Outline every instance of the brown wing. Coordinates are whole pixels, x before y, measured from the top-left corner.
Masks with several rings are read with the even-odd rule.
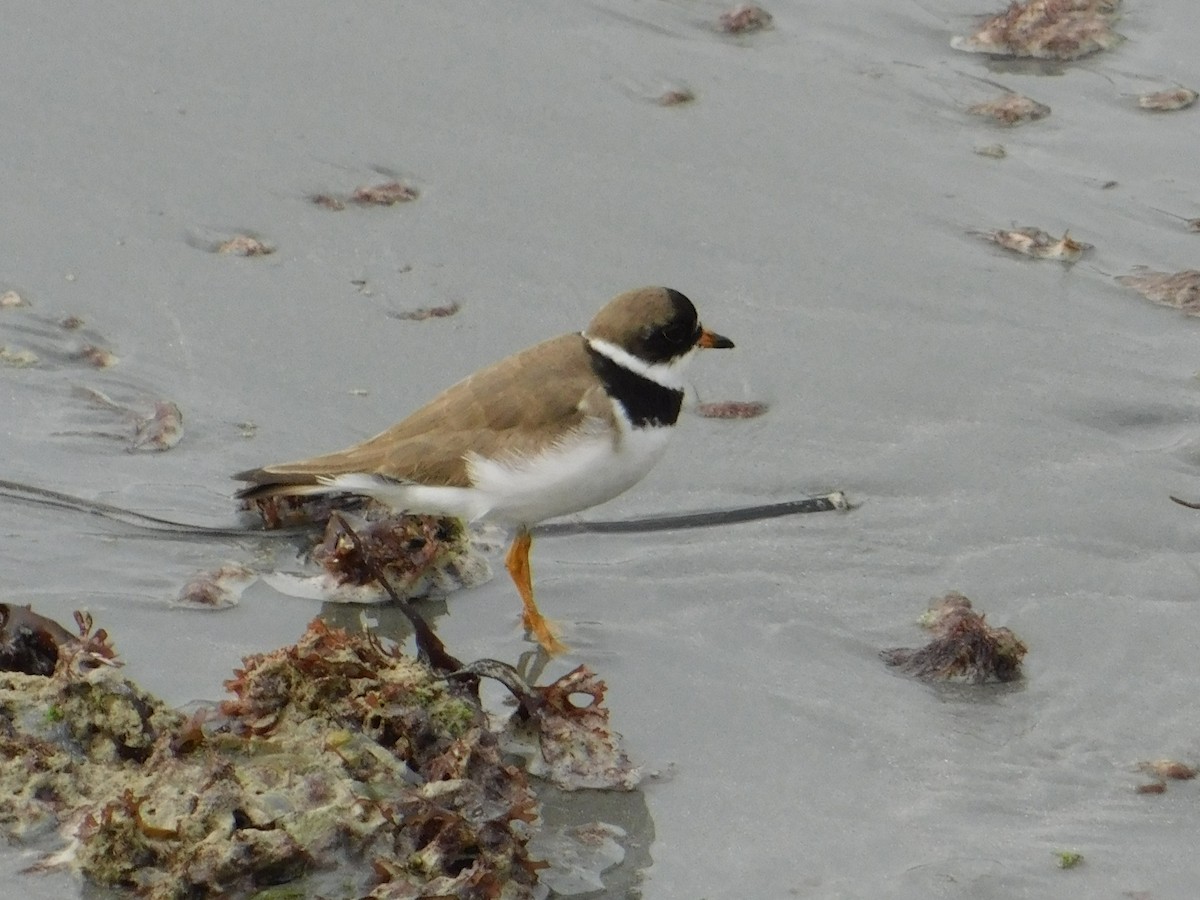
[[[553,443],[565,428],[578,426],[586,416],[612,416],[606,397],[593,378],[582,335],[570,334],[541,343],[477,372],[447,390],[407,418],[378,435],[344,450],[300,461],[249,470],[233,477],[252,483],[237,494],[245,498],[304,492],[303,486],[317,484],[317,477],[353,473],[383,474],[391,478],[439,485],[468,486],[465,457],[471,453],[492,457],[506,454],[533,454]]]

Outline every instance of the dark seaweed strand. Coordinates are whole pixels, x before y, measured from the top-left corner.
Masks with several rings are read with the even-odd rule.
[[[531,529],[536,536],[556,536],[592,533],[639,533],[720,526],[799,514],[840,510],[846,507],[827,497],[813,497],[770,504],[623,520],[601,520],[545,523]]]
[[[608,394],[621,405],[634,427],[638,428],[675,425],[680,412],[684,395],[682,390],[668,388],[622,366],[587,344],[587,349],[593,371],[602,382]]]
[[[151,516],[104,503],[12,481],[0,480],[0,498],[92,515],[142,530],[143,536],[152,538],[239,537],[254,536],[276,539],[289,538],[311,530],[310,526],[298,526],[282,529],[265,529],[260,526],[225,527],[204,526]],[[813,497],[776,503],[625,520],[602,520],[547,523],[536,526],[532,531],[538,536],[555,536],[591,533],[635,533],[718,526],[799,514],[839,510],[846,508],[825,497]]]
[[[150,537],[244,537],[248,535],[258,535],[276,538],[288,538],[309,530],[303,526],[270,530],[255,526],[224,527],[193,524],[153,516],[105,503],[13,481],[0,480],[0,498],[44,507],[57,508],[92,515],[148,532]]]

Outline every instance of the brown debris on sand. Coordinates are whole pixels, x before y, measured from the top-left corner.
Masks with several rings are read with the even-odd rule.
[[[970,106],[966,110],[968,114],[989,118],[1004,126],[1012,126],[1042,119],[1050,115],[1051,107],[1014,92],[1008,92],[995,99]]]
[[[1172,218],[1182,222],[1187,231],[1193,233],[1200,233],[1200,217],[1195,217],[1191,218],[1174,213],[1155,207],[1150,207],[1154,210]]]
[[[1093,250],[1093,245],[1072,239],[1066,231],[1061,238],[1055,238],[1045,231],[1030,227],[1009,230],[1001,230],[985,232],[969,232],[996,244],[1005,249],[1037,259],[1050,259],[1075,263],[1088,251]]]
[[[713,419],[745,419],[756,418],[765,414],[769,407],[765,402],[755,401],[721,401],[717,402],[707,402],[697,404],[696,411],[701,417]]]
[[[990,627],[983,615],[975,612],[969,599],[960,593],[953,592],[932,601],[920,624],[932,633],[934,639],[922,649],[897,648],[881,651],[880,655],[887,665],[895,667],[908,674],[925,680],[963,682],[974,684],[1015,681],[1021,677],[1021,663],[1027,649],[1010,629]]]
[[[77,348],[73,355],[75,359],[85,362],[95,368],[104,369],[116,365],[120,360],[112,351],[100,346],[89,343],[85,343]]]
[[[1173,90],[1154,92],[1138,96],[1138,106],[1143,109],[1154,111],[1175,111],[1185,109],[1193,105],[1200,96],[1196,91],[1181,87]]]
[[[12,368],[28,368],[38,365],[40,360],[37,354],[27,348],[11,347],[0,344],[0,365]]]
[[[349,195],[323,192],[309,195],[308,199],[315,205],[333,211],[342,211],[350,204],[362,207],[369,206],[391,206],[416,200],[419,196],[418,189],[397,179],[393,178],[387,181],[372,185],[360,185]]]
[[[185,584],[175,602],[177,606],[214,610],[228,608],[237,605],[243,592],[258,576],[254,571],[237,562],[228,562],[218,568],[198,573]]]
[[[742,4],[720,15],[717,25],[720,31],[730,34],[742,34],[772,28],[773,18],[765,9],[753,4]]]
[[[1161,759],[1139,763],[1138,767],[1140,771],[1161,779],[1184,780],[1191,780],[1197,776],[1197,768],[1179,761],[1171,759]]]
[[[1137,769],[1154,779],[1147,783],[1140,784],[1136,788],[1137,793],[1148,794],[1160,794],[1165,792],[1168,780],[1190,780],[1195,778],[1197,774],[1196,768],[1177,760],[1169,759],[1161,759],[1150,761],[1145,761],[1138,764]]]
[[[346,204],[344,199],[327,193],[318,193],[309,196],[309,199],[313,204],[332,211],[340,211],[345,209]]]
[[[251,234],[239,234],[218,243],[213,250],[216,254],[249,257],[255,257],[269,255],[275,252],[276,248]]]
[[[1118,283],[1131,288],[1152,302],[1179,310],[1190,316],[1200,316],[1200,270],[1184,270],[1173,274],[1145,269],[1134,274],[1115,277]]]
[[[182,412],[174,402],[167,400],[156,400],[150,414],[144,414],[136,409],[118,402],[99,390],[85,387],[77,387],[74,392],[96,405],[119,414],[132,423],[134,432],[129,441],[128,450],[133,451],[162,452],[172,448],[178,444],[184,433]]]
[[[651,82],[627,82],[618,85],[624,94],[638,101],[663,107],[671,107],[689,104],[697,98],[692,88],[681,80],[670,78],[664,78]]]
[[[1123,39],[1113,29],[1113,20],[1120,0],[1032,0],[1022,3],[1013,1],[1006,10],[989,18],[971,36],[954,36],[950,42],[953,49],[992,55],[1070,61],[1113,47]]]
[[[51,369],[63,364],[71,366],[82,365],[97,369],[106,369],[116,366],[121,360],[111,348],[111,342],[104,336],[88,326],[84,319],[74,314],[49,314],[22,309],[13,313],[20,316],[20,321],[13,323],[14,331],[20,333],[22,342],[28,342],[31,349],[9,346],[6,354],[0,346],[0,361],[7,365],[24,367],[38,364],[44,360]],[[29,306],[22,302],[17,306]]]
[[[374,185],[358,186],[350,197],[352,201],[360,205],[372,205],[389,206],[404,202],[409,202],[418,198],[419,194],[416,188],[395,180]]]
[[[159,400],[155,402],[153,414],[137,418],[135,434],[130,446],[130,450],[153,451],[164,451],[177,445],[183,436],[183,418],[179,407],[172,401]]]
[[[407,311],[390,311],[385,314],[391,318],[404,321],[423,321],[434,318],[446,318],[456,315],[461,309],[460,304],[455,301],[446,304],[428,307],[422,307]]]
[[[685,85],[678,84],[664,88],[658,95],[653,98],[656,105],[667,107],[679,106],[693,102],[696,98],[695,93]]]

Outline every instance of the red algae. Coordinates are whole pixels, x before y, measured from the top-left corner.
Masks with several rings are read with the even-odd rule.
[[[1123,39],[1111,26],[1120,0],[1029,0],[1024,3],[1012,2],[1006,10],[989,18],[971,36],[951,38],[951,46],[958,50],[1002,56],[1070,61],[1113,47]]]

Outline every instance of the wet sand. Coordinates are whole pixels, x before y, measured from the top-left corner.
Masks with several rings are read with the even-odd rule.
[[[1197,267],[1195,155],[1200,109],[1147,113],[1135,96],[1192,82],[1200,24],[1186,2],[1126,2],[1119,47],[1074,63],[998,62],[949,47],[998,4],[772,4],[773,30],[728,37],[712,27],[725,5],[620,1],[573,5],[221,4],[190,8],[47,2],[11,10],[0,42],[7,149],[1,157],[0,282],[33,305],[0,311],[0,344],[29,347],[42,364],[0,368],[4,478],[194,523],[232,522],[231,471],[341,447],[382,429],[476,366],[583,323],[614,293],[653,282],[681,289],[739,349],[696,361],[694,401],[767,401],[769,412],[749,421],[685,417],[667,458],[638,488],[588,516],[612,518],[773,500],[842,488],[859,509],[710,530],[541,539],[533,556],[540,601],[574,648],[547,675],[587,662],[608,681],[613,720],[637,760],[671,774],[607,817],[626,816],[645,898],[1141,896],[1164,900],[1194,895],[1195,783],[1172,784],[1163,796],[1137,795],[1137,761],[1170,756],[1196,763],[1197,513],[1169,502],[1168,494],[1200,499],[1197,320],[1147,302],[1112,276]],[[82,605],[112,634],[133,678],[174,703],[217,697],[239,657],[295,640],[320,606],[254,585],[234,610],[206,614],[169,606],[190,575],[230,559],[259,563],[288,549],[254,539],[157,539],[94,517],[7,501],[2,596],[65,622]],[[934,688],[887,670],[877,651],[920,642],[915,621],[930,597],[958,589],[1030,647],[1017,686]],[[503,577],[431,607],[440,634],[458,656],[516,659],[525,649],[513,587]],[[71,390],[82,384],[137,408],[170,398],[184,414],[184,438],[166,453],[127,452],[122,428]],[[1021,256],[972,234],[1028,226],[1096,245],[1076,264]],[[995,83],[1051,107],[1049,117],[1008,128],[965,112],[1001,93]],[[420,196],[394,206],[329,209],[309,199],[392,180],[415,186]],[[99,370],[45,320],[76,314],[120,361]],[[238,232],[266,240],[276,252],[249,258],[209,251]],[[61,880],[11,875],[31,891],[61,897]],[[1063,872],[1054,853],[1080,851],[1084,864]],[[657,98],[684,87],[695,100],[664,107]],[[17,847],[4,854],[8,873],[32,861]],[[457,303],[453,316],[404,317]]]

